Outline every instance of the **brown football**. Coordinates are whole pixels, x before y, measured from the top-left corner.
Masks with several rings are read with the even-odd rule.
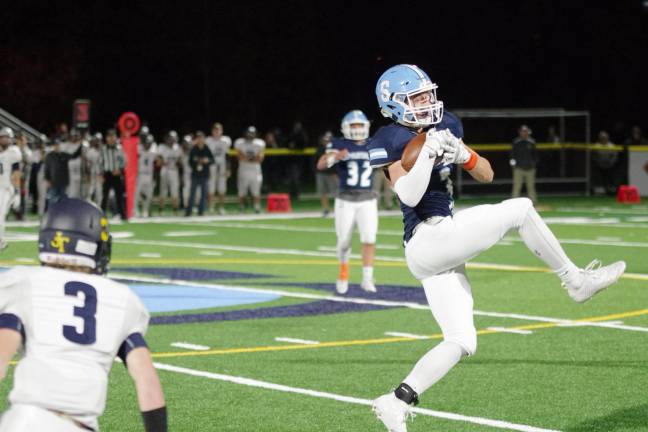
[[[419,154],[422,147],[425,142],[426,137],[426,133],[420,133],[410,140],[405,147],[401,156],[401,164],[404,170],[409,172],[413,166],[417,159]],[[442,156],[438,156],[434,161],[434,165],[440,164],[442,160]]]

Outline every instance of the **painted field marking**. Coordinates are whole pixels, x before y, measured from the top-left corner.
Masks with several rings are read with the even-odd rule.
[[[220,251],[214,251],[204,250],[199,252],[201,254],[199,255],[210,256],[222,256],[224,252]]]
[[[178,247],[183,248],[245,252],[259,254],[282,255],[290,255],[320,257],[336,258],[336,254],[332,252],[325,252],[308,250],[273,248],[259,248],[244,246],[235,246],[219,244],[195,243],[147,240],[122,240],[120,244],[130,244],[156,246]],[[468,262],[465,267],[475,269],[498,270],[521,272],[532,272],[551,273],[550,269],[544,267],[512,265],[506,265],[490,263]],[[392,266],[405,267],[406,265],[404,257],[386,256],[376,256],[375,266]],[[640,280],[648,280],[648,275],[626,273],[620,278]],[[157,264],[177,264],[198,263],[193,260],[165,260]],[[205,263],[237,263],[242,264],[261,263],[242,259],[238,261],[214,261]],[[572,240],[576,244],[586,244],[587,240]],[[293,265],[301,265],[310,261],[298,260]],[[281,260],[272,260],[265,263],[281,264]],[[350,258],[359,259],[362,255],[352,254]],[[121,260],[122,263],[129,263],[129,260]],[[291,265],[290,261],[285,261],[287,265]],[[520,238],[513,241],[522,241]],[[333,264],[338,265],[337,260]],[[644,247],[648,247],[647,242]],[[115,260],[118,264],[120,260]]]
[[[212,380],[221,381],[247,386],[326,399],[348,403],[367,406],[371,406],[373,401],[367,399],[348,396],[332,393],[272,383],[249,378],[220,374],[155,362],[154,365],[156,369],[171,372],[193,376]],[[502,429],[526,432],[560,432],[556,430],[540,428],[532,426],[491,419],[480,417],[468,416],[460,414],[413,407],[411,411],[417,414],[438,418],[481,425]]]
[[[622,238],[618,237],[596,237],[595,241],[608,242],[619,242],[623,240]]]
[[[532,334],[533,332],[529,330],[525,330],[513,329],[502,327],[488,327],[487,330],[492,330],[503,333],[508,333],[526,335]]]
[[[170,344],[170,345],[174,347],[181,348],[198,351],[206,351],[210,349],[210,347],[208,346],[189,343],[183,342],[175,342]]]
[[[416,341],[417,339],[406,337],[392,337],[390,338],[383,338],[322,342],[316,345],[291,345],[265,346],[234,348],[204,351],[202,352],[169,352],[153,353],[151,357],[159,358],[231,354],[285,351],[301,349],[308,349],[332,347],[357,346],[362,346]],[[608,315],[575,320],[573,321],[588,323],[599,322],[639,316],[648,315],[648,309],[637,310]],[[552,328],[558,328],[560,323],[552,322],[543,322],[534,324],[506,327],[507,330],[532,330]],[[495,334],[503,333],[502,331],[489,328],[476,331],[478,335]],[[437,339],[442,339],[443,335],[439,333],[427,336],[426,339],[432,340]]]
[[[15,258],[15,261],[21,263],[34,263],[37,261],[33,258],[21,257],[19,258]]]
[[[159,253],[140,253],[138,256],[142,258],[161,258],[162,255]]]
[[[215,231],[170,231],[162,233],[162,237],[203,237],[216,235],[218,233]]]
[[[392,331],[388,332],[383,333],[388,336],[401,337],[413,339],[429,339],[429,337],[427,336],[408,333],[402,332],[395,332]]]
[[[316,345],[320,343],[319,341],[308,340],[295,338],[283,337],[275,337],[275,341],[299,344],[310,345]]]
[[[234,291],[258,293],[269,293],[285,297],[318,300],[323,300],[392,307],[406,307],[411,309],[424,310],[429,310],[429,305],[412,302],[392,301],[352,297],[321,294],[304,293],[293,291],[270,289],[251,288],[245,287],[203,283],[196,283],[173,279],[160,279],[148,277],[111,274],[111,277],[118,280],[121,278],[129,280],[152,283],[159,283],[201,287],[215,289],[228,289]],[[529,315],[513,313],[505,313],[475,310],[472,313],[477,316],[484,316],[515,319],[567,325],[580,322],[580,325],[611,328],[632,331],[647,331],[642,327],[620,325],[612,323],[600,323],[577,321],[568,319]]]

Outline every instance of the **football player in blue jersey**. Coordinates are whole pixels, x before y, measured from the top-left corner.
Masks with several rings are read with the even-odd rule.
[[[317,164],[318,169],[323,170],[336,165],[339,178],[339,191],[335,201],[335,225],[337,237],[337,253],[340,264],[339,276],[336,282],[337,293],[344,294],[348,291],[349,267],[353,227],[357,225],[362,245],[363,276],[360,287],[366,292],[376,292],[373,276],[373,265],[378,219],[376,194],[373,190],[373,170],[370,164],[367,148],[370,126],[370,122],[361,110],[352,110],[344,116],[341,123],[341,130],[344,138],[335,139],[327,145],[326,153],[321,156]]]
[[[391,432],[404,432],[410,406],[418,401],[418,397],[439,380],[465,356],[473,355],[477,347],[476,331],[473,322],[473,301],[470,284],[465,271],[465,262],[494,245],[510,230],[517,230],[527,247],[554,271],[573,300],[583,302],[615,282],[626,269],[623,260],[602,268],[597,259],[584,269],[578,268],[567,256],[556,238],[535,210],[531,201],[526,198],[509,199],[494,205],[480,205],[453,213],[453,199],[449,185],[448,170],[463,169],[477,181],[485,183],[492,181],[494,174],[489,162],[464,144],[462,124],[457,117],[443,109],[443,104],[436,96],[437,85],[418,66],[402,64],[388,69],[378,80],[376,94],[382,114],[395,122],[376,131],[369,144],[371,167],[383,170],[399,198],[404,221],[404,239],[406,260],[411,273],[422,283],[433,315],[442,330],[445,339],[421,358],[396,390],[377,398],[373,405],[374,412]],[[426,139],[412,167],[407,171],[402,167],[401,158],[404,149],[413,136],[426,132]],[[440,155],[442,163],[435,163]]]

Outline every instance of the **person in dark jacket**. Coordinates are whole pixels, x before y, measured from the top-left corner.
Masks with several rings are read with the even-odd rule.
[[[201,131],[197,131],[194,140],[194,145],[191,149],[189,155],[189,165],[191,169],[191,184],[189,200],[187,207],[185,211],[185,216],[190,216],[192,212],[195,201],[197,188],[200,188],[201,197],[198,208],[198,214],[203,215],[206,207],[208,188],[208,183],[210,171],[209,166],[214,163],[214,156],[205,143],[205,134]]]
[[[526,192],[535,205],[537,202],[537,196],[535,188],[536,162],[537,161],[535,140],[531,136],[532,130],[526,125],[522,125],[518,130],[518,137],[513,140],[510,164],[513,170],[513,184],[512,197],[515,198],[520,196],[523,181],[526,185]]]
[[[82,145],[80,144],[74,153],[67,153],[61,150],[61,141],[54,141],[52,151],[46,155],[44,162],[44,176],[47,192],[46,210],[52,204],[58,201],[65,196],[66,189],[69,184],[69,173],[68,162],[72,159],[78,158],[81,154],[82,150]]]

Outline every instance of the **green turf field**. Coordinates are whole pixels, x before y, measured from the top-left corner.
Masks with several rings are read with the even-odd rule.
[[[268,301],[215,307],[195,305],[188,309],[155,313],[147,337],[165,389],[171,431],[384,431],[370,410],[369,401],[395,387],[420,357],[440,340],[439,330],[426,305],[422,290],[408,271],[403,258],[401,216],[381,216],[375,275],[379,293],[364,294],[354,285],[345,298],[331,301],[337,270],[333,221],[314,212],[282,218],[228,216],[204,220],[179,218],[111,226],[115,235],[111,276],[137,284],[154,285],[164,279],[161,294],[172,284],[183,290],[192,286],[214,291],[226,285],[235,289],[227,293],[274,294]],[[473,260],[468,267],[476,308],[475,324],[480,334],[477,355],[464,360],[421,398],[420,411],[409,427],[409,431],[494,431],[499,430],[589,432],[648,431],[648,205],[621,206],[608,199],[557,199],[545,201],[542,213],[576,264],[583,267],[596,257],[606,263],[623,258],[628,264],[626,276],[616,285],[582,305],[572,302],[553,275],[528,251],[515,232],[510,234],[499,244]],[[123,367],[116,364],[112,371],[106,412],[100,422],[103,431],[142,431],[134,388]],[[9,226],[11,247],[0,254],[0,266],[36,264],[36,226]],[[360,283],[361,272],[357,255],[353,256],[350,283]],[[4,409],[12,377],[0,386],[0,409]],[[174,346],[177,342],[200,346],[191,348]],[[356,236],[353,253],[360,253]]]

